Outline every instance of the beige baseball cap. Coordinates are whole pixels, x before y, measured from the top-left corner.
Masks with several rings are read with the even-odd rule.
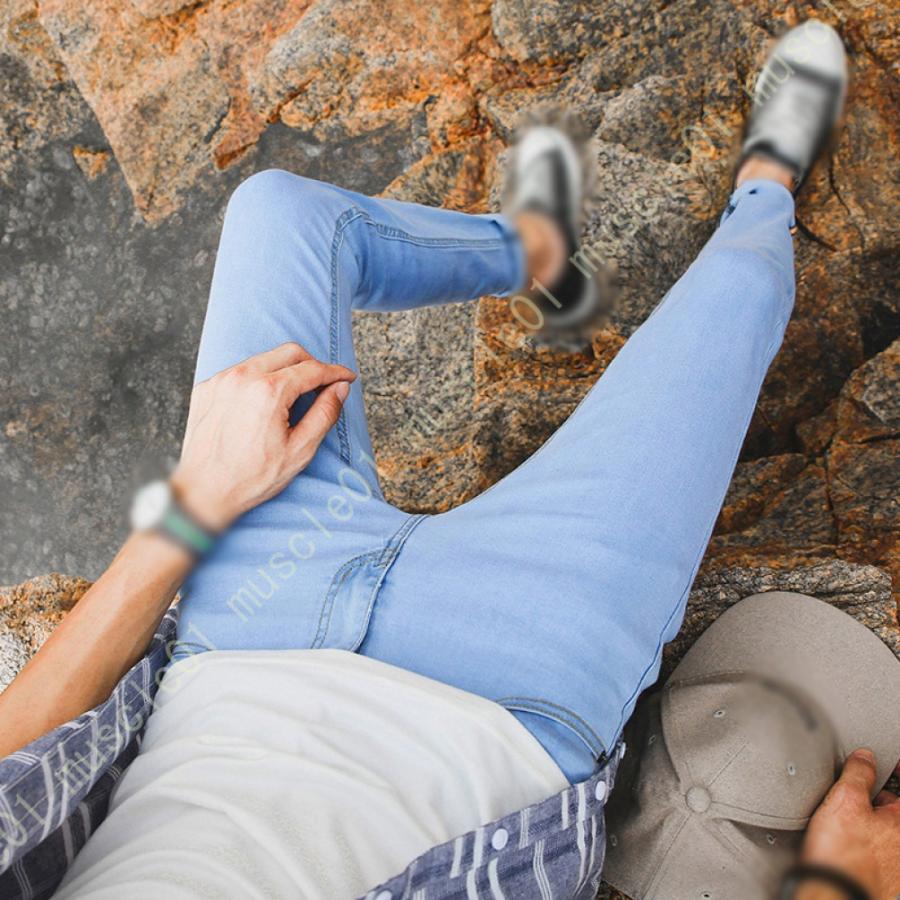
[[[786,869],[795,861],[806,823],[838,775],[845,756],[860,746],[874,751],[879,766],[876,791],[884,785],[900,755],[900,717],[896,713],[900,687],[900,661],[870,630],[834,607],[802,594],[775,592],[751,596],[727,610],[694,644],[661,690],[642,699],[626,730],[627,747],[607,809],[608,850],[603,879],[636,900],[771,900]]]

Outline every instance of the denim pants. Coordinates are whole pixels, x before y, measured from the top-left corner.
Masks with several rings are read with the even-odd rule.
[[[752,181],[735,191],[718,229],[698,257],[622,350],[568,420],[535,455],[480,496],[441,515],[411,515],[386,502],[378,486],[359,381],[354,383],[341,417],[310,465],[280,495],[242,516],[195,571],[184,589],[179,630],[180,652],[215,649],[339,648],[356,651],[492,699],[510,710],[548,751],[572,782],[588,777],[616,741],[641,691],[657,678],[662,646],[677,633],[691,586],[725,494],[766,371],[779,346],[793,305],[792,196],[773,181]],[[499,215],[474,215],[373,198],[276,170],[256,174],[237,188],[227,208],[198,359],[197,381],[284,341],[297,341],[317,357],[356,369],[351,330],[351,309],[386,312],[516,292],[526,280],[522,246],[511,223]],[[302,415],[310,400],[299,401],[293,415]]]

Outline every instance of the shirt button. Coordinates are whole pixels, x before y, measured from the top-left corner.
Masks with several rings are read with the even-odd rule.
[[[501,827],[496,830],[493,835],[491,840],[491,844],[494,850],[499,851],[504,849],[508,843],[509,837],[508,831],[504,828]]]
[[[709,793],[705,788],[699,786],[695,786],[690,788],[685,797],[688,808],[697,813],[703,813],[707,811],[711,804],[711,797]]]
[[[601,780],[597,782],[595,789],[595,796],[598,801],[603,802],[606,798],[608,790],[607,785],[604,781]]]

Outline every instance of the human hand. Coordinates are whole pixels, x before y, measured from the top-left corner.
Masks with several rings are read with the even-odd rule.
[[[857,750],[847,758],[841,775],[811,819],[805,837],[802,856],[803,863],[825,866],[847,875],[868,891],[872,900],[894,900],[900,893],[900,799],[888,791],[881,791],[872,803],[870,797],[876,778],[875,757],[867,750]]]
[[[211,530],[222,530],[238,516],[279,493],[310,462],[324,437],[337,421],[355,374],[344,366],[321,363],[297,343],[288,343],[254,356],[196,385],[192,394],[181,459],[171,478],[173,489],[186,508]],[[298,397],[315,389],[320,392],[309,410],[295,426],[289,426],[289,411]]]

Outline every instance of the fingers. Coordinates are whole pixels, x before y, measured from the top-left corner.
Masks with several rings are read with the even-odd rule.
[[[324,363],[311,358],[296,364],[291,365],[272,373],[269,377],[283,392],[287,405],[291,405],[301,394],[338,382],[352,382],[357,377],[353,371],[341,365]]]
[[[275,372],[286,367],[291,366],[312,358],[310,354],[299,344],[295,342],[287,342],[267,351],[251,356],[231,368],[239,368],[248,375],[260,375]]]
[[[326,435],[337,422],[350,388],[348,381],[339,381],[329,385],[321,390],[310,408],[293,429],[288,440],[288,452],[298,471],[306,467]]]

